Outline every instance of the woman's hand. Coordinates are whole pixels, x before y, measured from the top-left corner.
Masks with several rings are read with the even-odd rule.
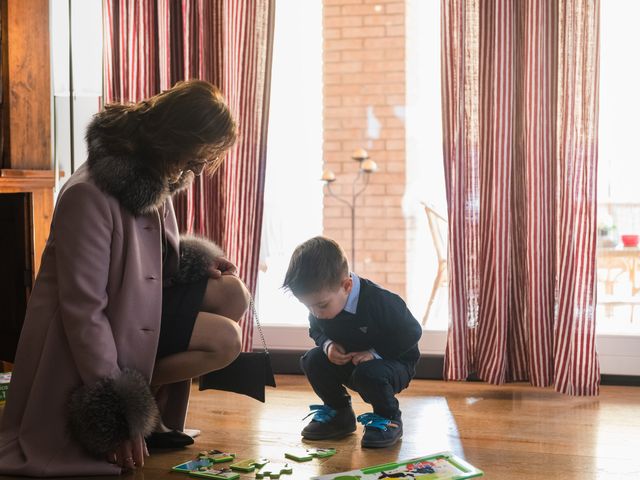
[[[144,458],[149,456],[149,454],[144,439],[140,434],[134,438],[123,442],[119,445],[115,451],[107,455],[107,462],[116,464],[122,468],[128,470],[132,470],[138,467],[144,467]]]
[[[346,353],[344,347],[337,343],[332,342],[327,349],[327,356],[329,360],[333,363],[337,365],[344,365],[350,362],[352,358],[353,354],[351,353]]]
[[[209,267],[209,273],[210,277],[215,279],[219,278],[224,275],[237,275],[237,267],[230,261],[223,257],[217,257]]]
[[[373,354],[369,351],[363,351],[359,352],[353,352],[352,355],[352,360],[351,360],[354,365],[358,365],[365,362],[373,360],[375,358]]]

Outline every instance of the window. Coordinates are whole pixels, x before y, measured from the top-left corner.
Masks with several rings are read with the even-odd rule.
[[[447,247],[446,199],[442,142],[442,133],[440,51],[440,1],[408,0],[407,5],[407,20],[406,45],[407,53],[406,138],[407,183],[404,206],[407,217],[407,301],[410,309],[423,323],[426,330],[446,331],[448,324],[448,291],[445,274],[438,277],[438,261],[446,261]],[[427,316],[428,302],[432,303]],[[430,210],[428,215],[425,207]]]
[[[446,262],[446,202],[442,156],[440,82],[440,1],[396,0],[381,2],[324,1],[302,2],[283,0],[276,11],[263,235],[257,302],[270,348],[300,348],[309,345],[307,311],[297,300],[280,289],[294,246],[315,235],[324,234],[337,240],[350,257],[352,236],[350,209],[331,196],[323,196],[323,186],[319,179],[324,167],[335,171],[337,179],[331,188],[340,197],[350,201],[352,184],[358,167],[350,158],[356,148],[365,148],[379,168],[357,201],[355,225],[355,272],[403,295],[415,317],[423,320],[438,271],[438,257],[425,209],[425,203],[445,219],[438,225],[443,236],[441,251]],[[429,353],[442,353],[448,320],[446,277],[437,286],[426,329],[437,334],[437,342],[425,334],[422,342]]]
[[[69,2],[61,0],[50,0],[51,22],[51,50],[52,66],[54,157],[57,168],[65,173],[64,182],[86,160],[85,130],[92,116],[99,111],[102,99],[102,2],[98,0],[88,0],[80,2]],[[71,80],[69,65],[70,49],[73,53],[73,130],[71,126],[71,104],[70,100]],[[69,8],[71,8],[71,16],[72,28],[69,27]],[[73,163],[71,158],[72,144],[74,156]],[[72,44],[70,46],[70,31]]]
[[[628,55],[628,50],[640,42],[640,35],[634,21],[640,16],[640,3],[634,0],[620,0],[615,2],[604,2],[601,6],[601,64],[599,140],[598,217],[598,332],[604,334],[640,334],[640,287],[636,275],[640,273],[640,251],[637,247],[625,247],[623,240],[632,244],[640,233],[640,197],[638,186],[640,175],[640,157],[637,146],[637,137],[640,130],[640,90],[636,84],[640,74],[640,61]]]
[[[276,12],[271,88],[268,148],[264,206],[264,215],[257,298],[261,321],[265,324],[307,325],[307,311],[293,296],[280,288],[292,253],[296,246],[309,238],[322,233],[322,184],[320,180],[322,168],[322,3],[291,0],[279,0]]]

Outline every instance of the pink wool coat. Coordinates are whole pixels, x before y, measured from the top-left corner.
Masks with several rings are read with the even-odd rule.
[[[223,254],[214,245],[192,239],[181,242],[170,197],[172,190],[155,176],[138,160],[113,154],[101,140],[99,115],[89,130],[89,160],[68,180],[58,198],[39,274],[31,295],[15,362],[15,367],[0,428],[0,474],[38,476],[73,476],[119,474],[120,468],[105,461],[104,452],[127,436],[138,433],[148,434],[158,421],[158,410],[147,386],[153,371],[160,327],[163,279],[173,275],[187,282],[202,277],[213,257]],[[188,400],[189,381],[164,387],[166,402],[160,408],[163,421],[172,428],[183,429]],[[163,270],[162,227],[166,236],[166,257]]]

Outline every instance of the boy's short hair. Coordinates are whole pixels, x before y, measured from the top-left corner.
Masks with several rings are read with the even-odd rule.
[[[331,239],[321,236],[317,236],[299,245],[293,252],[283,283],[283,288],[288,289],[296,296],[317,292],[325,289],[336,290],[349,273],[349,265],[345,253],[338,243]]]

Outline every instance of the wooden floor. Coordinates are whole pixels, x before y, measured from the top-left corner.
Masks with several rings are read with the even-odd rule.
[[[560,395],[549,389],[537,389],[523,385],[497,387],[479,383],[449,383],[414,379],[409,390],[400,394],[405,430],[403,440],[395,447],[379,450],[367,450],[360,447],[361,430],[343,440],[309,443],[314,446],[335,446],[339,452],[333,457],[294,465],[293,475],[280,477],[284,479],[308,479],[315,475],[337,472],[449,450],[461,456],[485,472],[485,478],[496,480],[561,479],[640,479],[640,387],[603,387],[598,398],[577,398]],[[299,433],[306,422],[302,420],[311,404],[317,401],[303,376],[277,376],[278,389],[269,389],[266,405],[236,394],[213,391],[193,391],[187,427],[202,429],[202,434],[193,446],[185,450],[152,454],[143,470],[127,475],[128,479],[175,479],[187,478],[169,471],[171,466],[187,460],[201,450],[214,448],[235,453],[239,458],[266,457],[274,460],[284,460],[283,454],[289,449],[303,446]],[[366,404],[354,397],[356,415],[368,411]],[[254,478],[247,473],[242,479]]]

